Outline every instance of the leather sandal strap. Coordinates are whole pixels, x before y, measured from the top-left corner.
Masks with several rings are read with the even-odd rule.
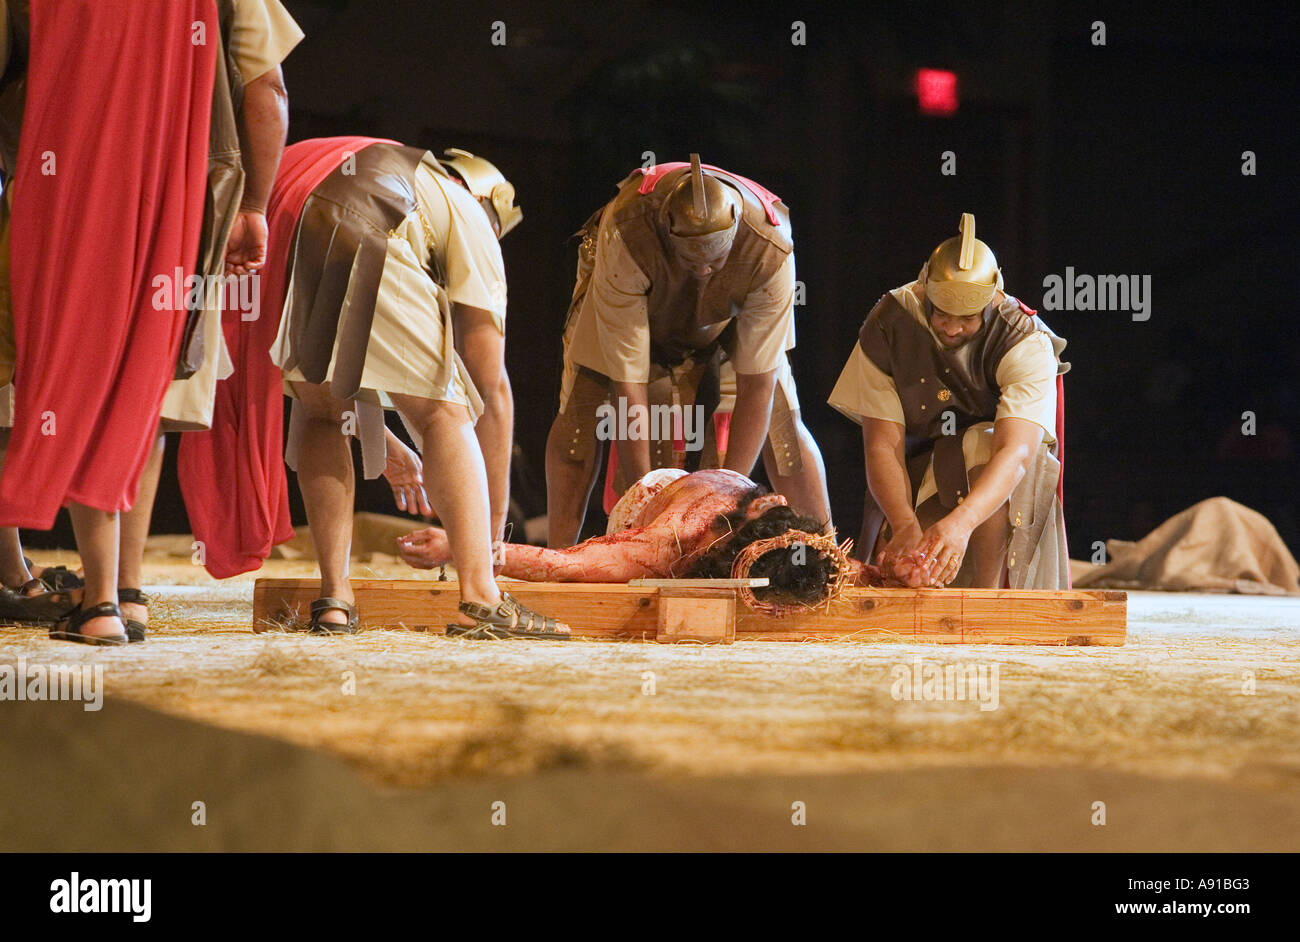
[[[537,613],[525,606],[508,593],[502,592],[503,599],[502,606],[509,606],[511,612],[517,616],[516,630],[521,630],[529,633],[542,632],[554,632],[558,627],[559,623],[557,619]]]
[[[87,608],[80,608],[71,613],[68,618],[68,627],[70,631],[78,631],[88,621],[98,617],[115,617],[121,619],[121,611],[116,603],[104,602]]]
[[[119,603],[137,604],[147,606],[151,603],[152,598],[138,588],[118,588],[117,592]]]
[[[310,606],[310,612],[312,616],[322,614],[326,611],[336,609],[345,612],[350,618],[357,614],[355,606],[340,599],[326,597],[318,599],[312,602]]]
[[[490,621],[495,616],[499,615],[500,606],[493,608],[477,603],[465,601],[461,601],[458,606],[458,610],[462,613],[478,621]]]

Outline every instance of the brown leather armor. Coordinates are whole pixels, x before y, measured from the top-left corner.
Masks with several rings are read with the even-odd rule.
[[[354,162],[342,163],[314,189],[302,208],[288,263],[292,293],[286,300],[285,311],[295,312],[288,321],[293,359],[281,365],[286,372],[297,367],[311,384],[323,382],[329,370],[337,335],[338,355],[331,382],[333,395],[350,400],[358,392],[369,341],[376,299],[386,259],[388,233],[418,207],[414,178],[426,149],[376,142],[356,152]],[[345,322],[339,317],[350,292],[349,317]]]
[[[710,170],[706,173],[735,188],[743,201],[743,213],[734,242],[724,266],[703,283],[675,262],[662,212],[664,200],[690,168],[683,168],[666,174],[648,194],[638,193],[643,176],[635,172],[620,183],[618,195],[588,221],[581,234],[593,238],[601,222],[615,226],[634,260],[651,282],[647,300],[653,359],[662,366],[672,366],[717,344],[724,329],[743,306],[746,296],[773,277],[793,249],[788,209],[779,201],[774,204],[778,222],[772,226],[762,205],[749,189],[724,172]]]
[[[996,298],[983,311],[984,327],[971,341],[955,349],[940,348],[930,332],[889,292],[876,304],[859,332],[859,345],[870,361],[893,379],[904,411],[906,466],[914,495],[932,458],[939,503],[949,511],[969,494],[970,486],[962,445],[964,430],[977,423],[994,421],[1001,393],[995,374],[1002,359],[1015,346],[1046,326],[1010,296],[999,305]],[[868,490],[858,552],[865,558],[870,555],[886,519]],[[944,434],[945,412],[953,413],[952,433]]]

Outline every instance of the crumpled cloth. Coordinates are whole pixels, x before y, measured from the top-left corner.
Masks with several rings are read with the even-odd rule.
[[[1229,592],[1245,594],[1300,595],[1300,566],[1267,517],[1224,496],[1203,500],[1170,518],[1138,542],[1107,540],[1107,554],[1111,562],[1091,569],[1075,578],[1074,588],[1158,589],[1163,590]]]

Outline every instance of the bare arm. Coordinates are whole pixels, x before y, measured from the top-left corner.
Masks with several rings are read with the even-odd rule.
[[[534,581],[572,581],[618,583],[641,577],[667,577],[680,554],[671,532],[662,527],[629,530],[609,536],[595,538],[565,549],[550,549],[523,544],[499,543],[494,546],[494,569],[508,577]],[[439,527],[430,527],[398,538],[398,547],[403,559],[415,568],[431,569],[452,561],[445,530]]]
[[[242,275],[260,269],[265,262],[267,243],[267,228],[265,212],[286,138],[288,122],[287,95],[281,70],[278,65],[245,86],[242,106],[237,119],[245,181],[243,199],[226,247],[227,272]]]
[[[991,458],[972,487],[969,496],[948,515],[959,518],[962,524],[972,530],[1004,505],[1027,471],[1027,465],[1043,438],[1043,429],[1031,420],[1007,417],[995,422]]]
[[[922,545],[924,565],[932,570],[932,576],[939,584],[947,584],[956,576],[972,533],[976,528],[1005,505],[1012,491],[1025,475],[1028,463],[1042,440],[1043,429],[1030,420],[1007,417],[995,421],[991,456],[965,500],[926,531]]]
[[[598,537],[568,548],[557,550],[521,544],[504,544],[502,573],[508,577],[534,581],[570,581],[620,583],[643,577],[668,577],[672,559],[676,554],[666,554],[667,544],[657,529],[629,530],[609,537]]]
[[[617,397],[623,397],[627,404],[627,414],[631,425],[635,405],[641,407],[646,418],[647,433],[634,440],[626,440],[621,436],[616,443],[624,479],[630,483],[638,481],[651,470],[650,453],[648,434],[648,385],[643,383],[614,381],[611,387],[616,398],[614,406],[617,411]]]
[[[891,543],[910,542],[918,542],[921,532],[913,505],[910,481],[907,474],[904,449],[905,427],[889,420],[863,418],[864,448],[867,482],[871,494],[889,522],[894,538]],[[900,545],[898,552],[906,552]]]
[[[769,430],[776,373],[775,369],[764,373],[754,374],[736,373],[736,401],[732,418],[724,469],[736,471],[747,476],[751,474]]]
[[[245,173],[245,185],[241,209],[265,212],[287,135],[288,119],[288,99],[281,69],[278,65],[245,86],[242,106],[238,120],[242,162]]]

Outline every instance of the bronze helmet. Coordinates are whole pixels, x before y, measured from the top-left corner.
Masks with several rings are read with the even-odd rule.
[[[742,211],[741,198],[733,189],[713,176],[703,172],[698,153],[690,154],[691,169],[675,185],[664,201],[662,212],[670,242],[681,258],[704,260],[725,255],[734,241]]]
[[[973,316],[984,310],[1003,283],[994,253],[987,244],[975,238],[975,220],[973,214],[965,213],[961,218],[959,229],[960,235],[947,239],[932,252],[926,265],[925,294],[933,306],[952,316]]]
[[[494,164],[483,158],[458,148],[450,148],[439,162],[463,181],[470,193],[477,198],[489,200],[498,218],[501,239],[522,220],[522,210],[514,204],[515,189]]]

